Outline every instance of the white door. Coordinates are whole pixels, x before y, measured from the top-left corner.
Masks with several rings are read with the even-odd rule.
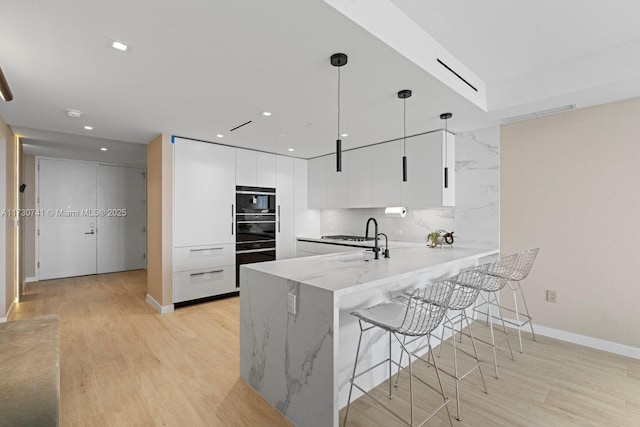
[[[38,276],[39,280],[86,275],[96,273],[96,218],[86,214],[96,208],[96,164],[50,159],[39,159],[38,188],[39,198],[38,207],[41,214],[38,224]]]
[[[97,270],[98,274],[111,272],[141,269],[145,267],[146,238],[145,227],[145,169],[103,165],[97,165]]]

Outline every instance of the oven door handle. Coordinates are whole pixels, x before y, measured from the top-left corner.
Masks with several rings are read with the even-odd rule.
[[[262,224],[274,224],[276,223],[275,219],[274,221],[237,221],[238,224],[255,224],[253,223]]]
[[[240,251],[236,251],[236,255],[237,254],[255,253],[262,252],[274,251],[277,249],[274,247],[270,247],[272,248],[256,249],[244,250]]]

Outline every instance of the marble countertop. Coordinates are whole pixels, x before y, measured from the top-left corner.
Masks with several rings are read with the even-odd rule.
[[[371,248],[374,247],[374,240],[366,241],[350,241],[335,239],[320,238],[314,237],[298,236],[296,240],[316,243],[329,244],[333,245],[353,247]],[[390,249],[399,248],[409,248],[414,247],[414,248],[426,246],[426,243],[407,242],[388,240],[388,246]],[[379,239],[379,247],[384,249],[385,245],[384,239]]]
[[[327,290],[339,295],[362,291],[377,286],[392,277],[400,279],[406,275],[410,275],[436,267],[443,267],[448,263],[453,263],[499,254],[499,249],[457,246],[431,249],[424,245],[409,247],[397,248],[391,252],[391,259],[374,260],[370,251],[338,253],[250,264],[241,267],[252,269],[286,279],[295,281]]]

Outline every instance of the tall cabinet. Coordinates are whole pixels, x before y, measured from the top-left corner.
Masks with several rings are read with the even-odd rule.
[[[235,190],[235,148],[179,138],[174,138],[174,145],[174,302],[181,302],[235,291],[235,231],[234,216]]]

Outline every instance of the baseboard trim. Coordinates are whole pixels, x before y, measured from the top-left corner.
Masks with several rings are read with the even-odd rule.
[[[173,304],[167,305],[168,306],[163,306],[156,301],[152,296],[147,293],[146,296],[146,300],[155,310],[161,314],[163,314],[170,313],[174,311],[174,307]]]
[[[6,314],[6,317],[0,317],[0,323],[4,323],[8,321],[10,318],[14,309],[15,305],[15,301],[12,301],[11,305],[10,305],[9,309]]]
[[[533,328],[536,334],[592,348],[640,360],[640,348],[609,341],[565,331],[547,327],[541,325],[533,324]],[[523,328],[524,331],[530,331],[529,325],[525,325]],[[515,323],[515,319],[509,319],[505,317],[505,321]],[[509,327],[515,327],[511,325]]]
[[[26,277],[25,282],[28,283],[32,282],[36,282],[39,280],[35,277]]]

